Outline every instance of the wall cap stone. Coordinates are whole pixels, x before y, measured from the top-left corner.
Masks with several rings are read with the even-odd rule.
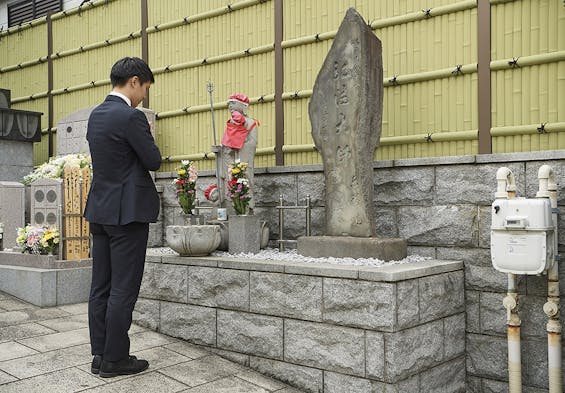
[[[545,151],[489,154],[454,156],[415,158],[391,160],[381,160],[373,162],[373,169],[399,167],[422,166],[452,165],[469,164],[482,164],[508,162],[539,161],[558,160],[565,159],[565,150],[549,150]],[[281,166],[255,168],[255,175],[270,174],[285,174],[312,172],[323,172],[323,165],[317,164],[311,165]],[[156,172],[156,179],[168,179],[176,177],[176,172]],[[215,170],[203,170],[199,172],[199,177],[215,177]]]
[[[369,281],[376,281],[395,282],[454,271],[463,269],[463,262],[447,260],[427,260],[403,264],[385,265],[377,267],[298,262],[294,261],[278,261],[255,259],[247,259],[220,257],[181,257],[169,255],[161,256],[162,263],[192,266],[204,266],[251,271],[276,272],[289,274],[308,275],[337,278],[358,279]],[[145,262],[153,262],[147,258]]]

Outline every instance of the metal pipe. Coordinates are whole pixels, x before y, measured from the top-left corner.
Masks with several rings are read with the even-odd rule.
[[[311,201],[309,193],[306,197],[306,236],[311,236]]]
[[[507,311],[507,330],[508,352],[509,391],[511,393],[522,393],[521,368],[521,358],[520,337],[521,321],[518,312],[518,295],[516,289],[516,274],[508,273],[508,290],[507,295],[502,302]]]
[[[283,196],[281,193],[279,196],[279,251],[284,251],[283,232],[284,224],[283,203]]]
[[[539,190],[535,197],[542,198],[549,198],[552,210],[552,223],[554,228],[553,239],[554,245],[555,259],[548,270],[548,294],[547,301],[543,307],[544,312],[548,317],[546,328],[548,336],[548,365],[549,393],[562,393],[562,366],[560,308],[559,276],[558,233],[558,227],[557,186],[555,175],[551,167],[547,165],[542,165],[538,172]]]
[[[503,300],[503,305],[507,311],[507,331],[508,353],[509,391],[509,393],[522,393],[521,372],[520,326],[521,322],[518,312],[518,296],[516,288],[516,274],[508,273],[508,284],[507,295]],[[513,199],[516,195],[516,189],[514,176],[511,170],[506,167],[501,167],[497,172],[497,190],[495,194],[495,199]]]

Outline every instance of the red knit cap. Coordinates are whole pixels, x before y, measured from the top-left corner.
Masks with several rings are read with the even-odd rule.
[[[239,93],[235,93],[231,95],[230,95],[228,99],[228,101],[233,101],[238,102],[246,106],[250,105],[249,104],[249,97],[243,94]]]

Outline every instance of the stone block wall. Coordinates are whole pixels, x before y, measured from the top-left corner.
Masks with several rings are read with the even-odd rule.
[[[465,392],[465,332],[464,275],[461,262],[429,261],[402,267],[392,265],[384,269],[314,265],[284,262],[237,260],[225,258],[188,258],[165,256],[148,258],[135,317],[137,322],[166,334],[210,347],[223,355],[310,392],[339,392],[358,393],[374,391]]]
[[[501,303],[506,291],[506,275],[493,270],[490,258],[490,208],[496,189],[496,171],[503,166],[509,167],[516,177],[518,196],[534,197],[538,187],[537,171],[542,164],[549,164],[556,173],[558,183],[559,207],[563,213],[565,202],[565,151],[545,151],[541,152],[398,160],[375,162],[374,175],[377,230],[380,236],[406,238],[409,246],[409,253],[441,259],[460,260],[464,262],[464,272],[466,327],[466,356],[467,388],[469,392],[495,392],[508,390],[507,379],[505,310]],[[303,204],[307,193],[312,197],[312,235],[324,234],[324,191],[323,170],[322,166],[256,168],[257,199],[258,205],[256,212],[269,223],[272,239],[278,238],[278,196],[282,193],[285,204]],[[522,339],[523,381],[526,391],[537,393],[547,391],[547,350],[545,326],[546,318],[542,308],[546,297],[547,281],[545,276],[525,276],[519,278],[520,312],[522,320]],[[157,182],[164,185],[163,202],[164,209],[163,226],[172,221],[178,208],[170,185],[172,173],[158,173]],[[295,238],[305,233],[304,211],[296,210],[285,211],[285,238]],[[562,254],[565,247],[565,214],[559,217],[559,244]],[[199,195],[214,179],[211,173],[202,173],[198,183]],[[560,270],[561,296],[565,296],[565,267]]]

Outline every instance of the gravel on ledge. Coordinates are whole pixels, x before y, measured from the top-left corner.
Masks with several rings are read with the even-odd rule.
[[[296,250],[286,250],[282,252],[277,249],[268,248],[261,250],[258,254],[247,253],[231,254],[227,252],[217,251],[210,254],[213,257],[261,260],[275,260],[295,262],[342,265],[365,266],[371,266],[375,267],[387,265],[392,265],[418,262],[431,259],[430,257],[424,257],[417,255],[411,255],[399,261],[390,261],[386,262],[375,258],[361,258],[357,259],[351,258],[320,258],[308,257],[298,254]],[[159,248],[147,248],[147,255],[156,256],[178,256],[178,254],[170,248],[165,247]]]

